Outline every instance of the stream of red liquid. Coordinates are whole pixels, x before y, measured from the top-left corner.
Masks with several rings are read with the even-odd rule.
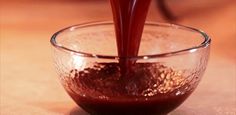
[[[118,52],[118,56],[120,57],[119,61],[121,70],[121,76],[124,77],[129,76],[130,71],[132,71],[132,65],[135,64],[135,60],[130,60],[129,57],[133,57],[138,55],[139,48],[143,30],[146,18],[151,0],[110,0],[111,5],[113,14],[113,18],[115,26],[116,35],[116,39]]]

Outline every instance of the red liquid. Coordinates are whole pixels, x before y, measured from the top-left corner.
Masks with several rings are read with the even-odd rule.
[[[138,55],[139,47],[143,30],[144,25],[146,18],[148,10],[151,0],[110,0],[111,5],[112,7],[114,23],[115,23],[116,37],[117,44],[118,54],[121,58],[119,61],[120,64],[122,77],[129,76],[129,71],[132,71],[132,65],[135,64],[135,61],[131,61],[124,58],[131,57],[133,57]]]
[[[137,63],[133,66],[134,70],[131,74],[133,76],[125,82],[120,79],[120,69],[119,64],[115,63],[99,63],[93,67],[87,68],[83,71],[72,70],[68,76],[63,76],[62,78],[63,84],[66,90],[76,103],[81,107],[88,112],[93,115],[155,115],[166,114],[175,108],[179,105],[192,93],[192,89],[190,86],[188,81],[182,76],[177,74],[173,70],[161,65],[153,63]],[[167,78],[167,74],[171,75]],[[165,71],[169,71],[166,73],[165,75]]]
[[[71,70],[70,76],[62,76],[63,80],[64,86],[69,94],[75,101],[78,105],[91,114],[100,115],[147,115],[166,114],[178,106],[191,94],[192,90],[188,90],[185,88],[189,88],[188,82],[183,79],[184,77],[180,75],[176,76],[175,72],[168,68],[158,64],[142,63],[138,63],[134,60],[128,60],[128,57],[133,57],[138,55],[139,47],[146,17],[151,0],[110,0],[112,8],[115,26],[118,54],[120,58],[119,60],[119,64],[113,63],[101,63],[90,68],[87,68],[82,71]],[[168,70],[168,73],[163,73],[162,70]],[[170,74],[169,78],[162,75]]]

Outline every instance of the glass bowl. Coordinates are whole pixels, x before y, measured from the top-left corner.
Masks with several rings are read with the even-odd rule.
[[[119,56],[117,56],[116,38],[115,37],[114,24],[111,22],[95,22],[76,25],[66,28],[54,34],[51,39],[52,48],[54,53],[54,63],[61,82],[66,91],[79,106],[90,114],[115,114],[119,115],[134,114],[167,114],[179,106],[196,88],[202,77],[207,65],[210,49],[210,38],[202,31],[192,28],[178,25],[162,23],[149,22],[145,24],[139,50],[139,55],[135,57],[127,57],[126,60],[135,61],[136,63],[132,65],[132,72],[129,77],[122,77],[120,73]]]

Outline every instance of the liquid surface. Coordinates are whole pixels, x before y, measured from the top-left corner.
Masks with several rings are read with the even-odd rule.
[[[61,76],[63,84],[69,94],[75,101],[81,107],[88,112],[94,114],[100,114],[104,115],[111,114],[115,114],[119,115],[127,114],[131,115],[136,114],[144,114],[149,115],[156,114],[165,114],[169,112],[175,108],[179,105],[190,95],[192,91],[189,85],[189,81],[183,77],[181,71],[174,71],[170,68],[164,66],[157,63],[136,63],[133,69],[132,78],[128,78],[125,80],[121,77],[119,63],[99,63],[90,68],[87,68],[82,71],[75,70],[71,70],[68,76]]]

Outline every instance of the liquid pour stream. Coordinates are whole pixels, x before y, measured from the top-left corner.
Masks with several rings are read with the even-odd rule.
[[[113,18],[115,26],[116,38],[119,59],[119,63],[121,71],[121,77],[128,77],[132,70],[132,66],[135,64],[135,60],[130,60],[129,57],[133,57],[138,55],[139,48],[141,40],[143,30],[146,18],[151,0],[110,0],[111,5],[113,14]]]

